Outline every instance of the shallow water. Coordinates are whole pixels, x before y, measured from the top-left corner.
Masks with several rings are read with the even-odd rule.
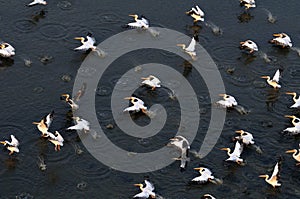
[[[191,18],[183,14],[197,2],[181,1],[108,1],[89,0],[86,4],[79,0],[61,1],[49,1],[47,6],[25,7],[26,1],[0,1],[1,21],[0,39],[12,44],[16,49],[16,55],[10,60],[1,60],[0,67],[1,94],[0,105],[2,111],[0,125],[1,139],[9,138],[9,134],[14,134],[20,141],[20,153],[9,158],[7,150],[0,151],[0,198],[12,198],[25,193],[37,198],[132,198],[139,190],[132,184],[142,182],[146,175],[154,184],[158,194],[167,199],[199,198],[207,192],[219,198],[299,198],[300,194],[298,189],[300,176],[294,160],[284,151],[298,147],[299,137],[282,136],[280,132],[291,124],[290,119],[284,118],[285,114],[300,116],[299,111],[287,108],[292,104],[292,97],[284,94],[288,91],[300,92],[299,86],[300,76],[300,59],[297,52],[274,47],[268,43],[274,32],[287,32],[291,37],[296,50],[300,44],[299,25],[292,22],[299,17],[300,1],[292,0],[284,7],[280,1],[258,1],[256,8],[245,13],[236,0],[226,2],[219,0],[199,2],[207,20],[221,28],[222,34],[214,34],[211,28],[203,23],[194,26]],[[192,157],[185,172],[180,172],[178,161],[156,172],[137,174],[123,173],[107,167],[95,159],[84,147],[74,132],[68,132],[64,129],[72,124],[69,107],[59,99],[62,93],[72,93],[74,79],[81,64],[87,54],[73,51],[80,43],[72,38],[91,32],[99,43],[111,36],[125,30],[121,27],[132,19],[127,14],[142,14],[149,18],[152,26],[170,28],[191,36],[195,31],[199,33],[199,41],[215,61],[223,78],[227,93],[236,97],[241,106],[250,112],[244,116],[234,110],[228,110],[225,125],[220,138],[211,153],[203,159]],[[112,65],[101,80],[96,91],[97,116],[108,138],[117,145],[131,152],[146,152],[158,149],[166,144],[170,138],[176,134],[180,120],[178,102],[169,98],[171,90],[162,88],[152,92],[143,87],[136,91],[138,95],[147,99],[145,103],[149,105],[161,102],[167,110],[171,110],[166,125],[157,136],[144,139],[134,138],[125,134],[116,126],[112,130],[104,127],[110,123],[114,124],[110,109],[110,97],[114,86],[126,71],[148,62],[156,62],[171,66],[185,77],[196,91],[201,111],[201,119],[198,134],[191,147],[199,150],[210,119],[210,99],[205,84],[198,73],[184,60],[166,52],[157,51],[148,53],[142,51],[127,54]],[[235,136],[234,130],[244,129],[253,133],[257,145],[262,148],[263,153],[259,154],[252,148],[247,148],[241,156],[248,162],[244,167],[225,163],[226,153],[218,148],[235,146],[231,138]],[[59,130],[66,140],[60,152],[55,152],[52,144],[40,139],[40,134],[33,123],[52,110],[56,111],[51,130]],[[188,181],[199,174],[191,168],[202,166],[210,168],[217,177],[223,179],[223,184],[190,185]],[[284,158],[281,173],[282,187],[275,190],[257,176],[261,174],[270,174],[279,155]],[[244,53],[238,48],[239,42],[249,39],[254,40],[271,61],[267,62],[260,56],[252,56]],[[273,75],[278,68],[283,68],[281,83],[282,87],[279,91],[275,91],[259,76],[266,75]],[[137,115],[133,120],[140,125],[149,124],[149,118],[143,115]],[[39,156],[42,156],[48,168],[41,172],[37,163]],[[269,11],[277,18],[274,24],[268,22],[268,15],[264,9]],[[66,75],[71,78],[68,82],[61,79]],[[31,60],[31,65],[25,65],[25,60]],[[171,82],[172,85],[180,85],[180,82]],[[84,150],[79,155],[77,149]]]

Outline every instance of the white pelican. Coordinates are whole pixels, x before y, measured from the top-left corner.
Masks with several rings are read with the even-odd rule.
[[[218,95],[223,97],[223,100],[220,100],[215,103],[219,104],[225,108],[236,106],[238,104],[236,100],[233,96],[225,94],[220,94]]]
[[[33,124],[36,124],[38,129],[42,134],[42,137],[48,137],[48,130],[53,120],[54,111],[52,111],[47,115],[39,122],[33,122]]]
[[[285,33],[276,33],[272,35],[276,38],[272,38],[274,39],[270,40],[270,43],[274,44],[278,46],[282,46],[280,47],[285,48],[292,47],[292,43],[290,37]]]
[[[234,132],[241,134],[239,135],[241,136],[234,137],[237,139],[242,141],[244,143],[242,144],[248,145],[256,143],[254,141],[253,135],[250,133],[243,130],[238,130]]]
[[[293,155],[293,158],[298,162],[296,164],[297,166],[300,165],[300,148],[297,150],[298,149],[287,150],[286,153],[293,153],[292,157]],[[300,143],[299,146],[300,147]]]
[[[91,33],[88,33],[86,37],[87,38],[81,37],[76,37],[73,39],[80,40],[82,44],[81,46],[74,49],[75,50],[81,50],[86,51],[90,49],[93,51],[96,51],[97,49],[97,47],[95,45],[96,41],[94,37],[93,38]]]
[[[261,76],[261,78],[267,79],[267,83],[271,86],[276,89],[279,88],[281,88],[281,85],[279,85],[279,78],[281,77],[280,72],[280,70],[278,69],[271,80],[270,76]]]
[[[270,175],[261,175],[258,177],[265,178],[265,181],[269,184],[273,186],[275,188],[276,186],[280,186],[282,185],[278,182],[279,176],[279,168],[278,161],[275,166],[271,177],[268,176]]]
[[[145,188],[143,184],[134,184],[134,186],[138,186],[142,192],[132,197],[135,198],[146,198],[144,199],[151,197],[151,198],[155,198],[156,194],[153,192],[155,188],[154,187],[152,183],[147,180],[144,180],[146,187],[145,185]]]
[[[289,108],[300,108],[300,96],[297,97],[297,96],[296,92],[286,92],[286,94],[291,95],[293,95],[293,100],[295,103]]]
[[[19,152],[19,147],[18,149],[19,143],[19,142],[14,135],[11,135],[11,142],[7,141],[8,140],[2,141],[0,141],[0,143],[4,145],[10,152],[9,155],[11,155],[15,152],[19,153],[17,152]]]
[[[15,55],[15,51],[14,46],[13,48],[10,44],[6,43],[1,43],[0,46],[0,56],[5,57],[10,57]]]
[[[186,166],[186,165],[188,158],[188,154],[190,147],[190,145],[188,141],[185,137],[181,136],[174,136],[176,137],[169,139],[172,141],[167,145],[174,146],[180,149],[181,153],[181,154],[180,158],[173,158],[176,160],[181,160],[181,164],[180,166],[183,170]]]
[[[129,100],[130,100],[130,101],[133,105],[127,108],[125,108],[123,112],[130,111],[134,111],[139,112],[140,110],[144,113],[147,113],[147,108],[148,107],[144,106],[144,102],[140,99],[135,97],[127,97],[123,99]]]
[[[185,52],[191,56],[194,61],[196,58],[196,53],[195,49],[196,45],[196,37],[194,36],[191,41],[188,47],[186,49],[186,45],[184,44],[177,44],[177,46],[181,46],[184,51]]]
[[[200,9],[198,5],[194,6],[196,7],[192,7],[192,9],[190,11],[186,12],[186,14],[192,16],[190,17],[194,18],[194,22],[200,21],[204,21],[204,12]]]
[[[290,127],[283,130],[283,132],[289,132],[290,135],[296,135],[300,133],[300,119],[295,116],[287,115],[284,116],[287,118],[292,118],[292,123],[294,126],[295,127]]]
[[[240,3],[241,5],[246,7],[246,9],[252,8],[256,7],[255,0],[240,0]]]
[[[151,89],[154,90],[155,90],[156,87],[161,87],[160,83],[162,82],[156,77],[152,75],[147,76],[149,77],[144,78],[144,77],[140,79],[145,80],[141,83],[147,85],[153,88]]]
[[[221,184],[222,182],[222,180],[218,179],[213,176],[211,171],[207,168],[203,167],[197,167],[199,168],[194,168],[194,170],[198,170],[200,174],[200,176],[196,177],[191,180],[193,182],[201,183],[202,184],[207,182],[211,182],[215,184]]]
[[[217,199],[215,197],[209,194],[205,194],[200,198],[203,199]]]
[[[137,14],[130,14],[132,15],[128,15],[134,18],[135,22],[128,23],[127,26],[133,28],[137,28],[148,29],[149,27],[149,21],[145,16],[141,15],[140,19]]]
[[[34,0],[34,1],[28,4],[27,6],[31,6],[39,4],[42,5],[47,5],[47,2],[44,0]]]
[[[55,131],[55,135],[49,132],[48,133],[49,137],[49,141],[55,145],[55,151],[59,151],[60,150],[60,146],[63,146],[64,139],[63,138],[59,132],[57,131]]]
[[[258,51],[258,47],[256,43],[251,40],[247,40],[243,42],[240,42],[240,48],[243,49],[249,50],[249,53],[253,53],[254,51]]]
[[[70,98],[69,94],[62,94],[61,96],[66,98],[64,99],[70,106],[73,110],[77,110],[79,107],[74,101],[74,100]]]
[[[238,142],[240,141],[236,141],[235,147],[233,152],[231,153],[230,154],[231,150],[230,148],[221,148],[221,150],[226,150],[229,157],[229,158],[225,160],[227,161],[231,161],[235,162],[239,164],[242,164],[243,163],[243,159],[240,158],[240,156],[243,150],[243,145]]]
[[[75,119],[76,125],[72,126],[66,129],[69,130],[83,130],[86,134],[90,129],[90,123],[87,121],[78,117],[73,117],[74,121]]]

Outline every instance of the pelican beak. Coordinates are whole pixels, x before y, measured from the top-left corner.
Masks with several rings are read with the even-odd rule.
[[[219,150],[228,151],[229,148],[222,148]]]
[[[241,46],[242,45],[246,42],[240,42]]]
[[[283,116],[287,118],[293,118],[291,119],[297,118],[295,116],[287,115]]]
[[[227,94],[219,94],[219,96],[223,97]]]
[[[279,33],[274,33],[273,36],[276,37],[281,37],[283,35]]]
[[[4,141],[0,141],[0,144],[6,145],[6,142]]]
[[[261,78],[268,79],[268,76],[261,76]]]
[[[134,186],[135,186],[139,187],[144,185],[140,184],[134,184]]]
[[[76,37],[73,39],[78,40],[82,40],[84,38],[82,37]]]
[[[286,94],[291,95],[295,95],[297,93],[293,92],[286,92]]]
[[[259,175],[260,178],[266,178],[266,175]]]
[[[131,100],[133,98],[131,97],[126,97],[123,99],[127,100]]]
[[[293,149],[292,150],[288,150],[284,153],[293,153],[297,150]]]
[[[203,169],[203,167],[197,167],[199,168],[194,168],[194,170],[202,171]]]
[[[181,46],[181,47],[186,45],[184,44],[177,44],[177,46]]]
[[[238,130],[234,132],[242,134],[244,131],[242,130]]]
[[[129,16],[134,17],[138,16],[135,14],[129,14]]]
[[[169,139],[172,141],[176,141],[178,139],[174,138]]]
[[[32,122],[32,124],[41,124],[38,122]]]
[[[140,79],[145,80],[149,80],[151,78],[147,77],[143,77]]]

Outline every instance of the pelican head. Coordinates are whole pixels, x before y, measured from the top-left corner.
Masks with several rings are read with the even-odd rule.
[[[149,75],[148,77],[143,77],[140,79],[145,80],[151,80],[149,79],[153,78],[155,77],[153,75]]]
[[[123,99],[128,100],[132,100],[134,98],[132,97],[126,97]]]
[[[247,135],[247,133],[243,130],[238,130],[234,132],[241,134],[242,135]]]
[[[81,120],[80,119],[79,117],[73,117],[71,118],[77,121]]]
[[[268,79],[270,79],[270,76],[261,76],[261,78]]]
[[[293,150],[288,150],[284,153],[296,153],[298,151],[295,149],[291,149]]]
[[[291,95],[296,96],[297,95],[296,92],[286,92],[287,95]]]
[[[184,44],[178,44],[176,45],[183,48],[181,49],[185,49],[186,47],[186,45]]]
[[[70,97],[69,94],[63,94],[60,96],[65,97],[65,101],[68,101]]]
[[[76,37],[73,39],[78,40],[80,40],[82,42],[86,39],[83,37]]]
[[[134,186],[140,187],[141,190],[143,188],[143,184],[134,184]]]
[[[138,18],[138,15],[136,14],[130,14],[129,16],[133,17],[135,20],[136,22]]]
[[[230,152],[230,148],[222,148],[219,150],[221,150],[225,151]]]
[[[297,117],[292,115],[286,115],[283,117],[294,119],[298,118]]]
[[[287,35],[284,33],[274,33],[273,35],[274,37],[278,37],[282,38]]]
[[[3,144],[5,146],[7,143],[4,141],[0,141],[0,144]]]
[[[259,175],[260,178],[263,178],[268,179],[270,177],[267,175]]]
[[[202,167],[198,167],[193,169],[196,170],[200,172],[202,172],[204,168]]]

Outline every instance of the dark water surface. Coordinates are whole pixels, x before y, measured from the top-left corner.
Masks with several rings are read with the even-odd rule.
[[[219,0],[207,1],[126,1],[101,1],[91,0],[49,1],[47,6],[24,7],[29,1],[8,1],[0,0],[0,38],[16,47],[16,55],[9,61],[1,59],[0,68],[1,93],[0,104],[0,139],[6,139],[13,133],[20,141],[20,153],[10,158],[4,149],[0,154],[0,198],[14,198],[24,192],[38,198],[132,198],[139,190],[132,184],[142,182],[146,175],[155,184],[157,194],[169,199],[188,199],[199,198],[206,193],[210,193],[217,198],[300,198],[299,182],[300,174],[291,156],[284,154],[286,150],[298,147],[299,137],[282,136],[279,132],[291,125],[289,119],[282,117],[286,114],[300,116],[299,111],[287,108],[292,105],[291,97],[283,94],[288,91],[300,92],[300,58],[295,51],[276,48],[267,42],[275,32],[285,32],[291,36],[294,47],[300,46],[299,14],[300,0],[291,0],[287,2],[266,0],[257,2],[257,7],[244,14],[237,0],[223,1]],[[223,78],[228,93],[236,97],[239,103],[251,111],[248,115],[241,115],[232,109],[228,111],[224,128],[216,146],[208,156],[201,160],[193,157],[185,172],[180,172],[178,161],[159,171],[142,174],[128,174],[111,169],[97,161],[85,149],[74,132],[65,132],[64,129],[72,124],[69,107],[58,98],[63,93],[71,93],[76,73],[87,54],[73,51],[80,43],[72,38],[91,32],[99,43],[111,36],[125,30],[121,26],[131,20],[128,14],[142,14],[149,18],[151,25],[173,29],[191,36],[196,28],[199,32],[199,42],[209,53],[216,63]],[[129,69],[148,62],[158,62],[171,66],[185,76],[197,93],[201,112],[201,120],[198,135],[191,148],[199,149],[210,119],[210,101],[207,90],[199,74],[180,58],[161,52],[144,53],[139,51],[123,57],[110,68],[100,82],[96,97],[98,119],[103,127],[114,122],[110,112],[110,95],[117,80]],[[129,151],[152,151],[165,145],[170,137],[175,135],[178,125],[178,109],[174,108],[168,122],[159,135],[144,140],[129,137],[116,128],[104,131],[114,143]],[[225,163],[226,153],[218,148],[235,146],[231,139],[239,128],[253,133],[257,145],[261,146],[263,154],[256,153],[254,149],[247,149],[241,156],[248,162],[244,167]],[[56,113],[51,129],[59,129],[66,141],[60,152],[55,152],[53,145],[40,139],[40,134],[33,123],[52,110]],[[205,19],[222,28],[223,34],[215,35],[210,28],[201,23],[192,29],[193,20],[184,13],[197,3],[205,11]],[[223,184],[189,185],[189,181],[199,174],[191,168],[202,166],[210,168],[218,178],[223,178]],[[279,155],[283,157],[281,176],[282,187],[274,189],[257,176],[270,173]],[[252,38],[259,46],[260,50],[271,58],[271,62],[267,63],[259,56],[253,57],[243,53],[238,49],[239,42]],[[165,107],[178,107],[178,103],[167,100],[168,96],[166,89],[157,90],[154,96],[144,88],[136,92],[156,103],[162,102]],[[277,68],[284,69],[281,81],[282,88],[275,92],[260,76],[274,74]],[[43,156],[48,169],[41,172],[38,166],[38,156]],[[279,20],[273,24],[267,22],[267,12],[263,9],[267,9]],[[150,119],[146,117],[140,116],[134,119],[138,124],[145,125]],[[63,75],[71,76],[71,81],[67,82],[62,80]],[[32,60],[31,67],[25,66],[24,60]],[[84,151],[81,155],[75,152],[78,148]],[[228,73],[228,69],[233,69],[234,73]]]

